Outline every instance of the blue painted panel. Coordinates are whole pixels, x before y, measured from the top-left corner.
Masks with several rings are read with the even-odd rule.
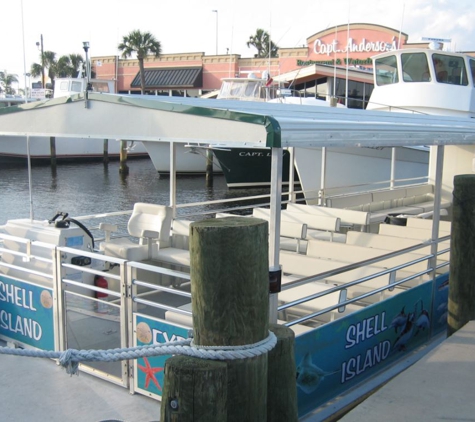
[[[428,282],[356,312],[296,338],[295,346],[299,416],[303,416],[329,400],[344,392],[404,356],[404,354],[428,341],[430,334],[430,325],[432,309],[432,283]]]
[[[53,293],[52,289],[34,285],[29,283],[18,281],[4,276],[0,276],[0,334],[9,338],[43,350],[54,350],[53,300]]]
[[[448,299],[449,285],[449,274],[447,273],[437,277],[435,283],[436,284],[434,294],[432,326],[433,334],[435,335],[442,332],[446,332],[447,328]]]
[[[163,321],[135,314],[136,342],[134,346],[138,346],[167,343],[167,342],[187,339],[189,330],[183,327],[174,326]],[[152,395],[161,396],[162,394],[165,362],[171,355],[148,357],[135,359],[135,388],[146,392]]]

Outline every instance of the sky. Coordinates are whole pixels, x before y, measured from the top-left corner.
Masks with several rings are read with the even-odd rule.
[[[151,32],[161,44],[163,54],[194,52],[203,52],[208,55],[219,54],[239,54],[243,57],[253,57],[257,50],[248,47],[246,43],[259,27],[269,32],[274,43],[281,47],[290,48],[306,45],[306,39],[319,31],[338,25],[350,23],[373,23],[399,30],[409,35],[409,42],[418,42],[422,37],[445,38],[452,40],[450,47],[452,51],[475,51],[475,3],[471,0],[318,0],[294,0],[286,2],[281,0],[82,0],[77,3],[66,0],[7,0],[2,8],[2,22],[0,26],[0,69],[18,76],[20,89],[28,81],[24,74],[30,71],[31,64],[40,60],[40,52],[36,44],[43,35],[43,51],[54,51],[57,55],[84,54],[83,41],[90,41],[90,57],[120,55],[117,47],[123,36],[136,29]]]

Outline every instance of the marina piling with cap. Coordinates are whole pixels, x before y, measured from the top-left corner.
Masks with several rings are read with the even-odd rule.
[[[268,337],[269,324],[268,223],[264,220],[253,218],[232,217],[200,221],[190,224],[191,286],[194,334],[194,342],[197,347],[243,346],[256,343]],[[179,421],[204,420],[212,408],[214,417],[225,409],[226,421],[267,421],[267,390],[268,352],[251,358],[220,361],[204,361],[197,358],[169,358],[166,363],[161,415],[162,420],[175,420]],[[226,372],[221,371],[223,362],[226,366]],[[181,413],[179,409],[187,409],[187,414]]]
[[[454,176],[453,207],[452,227],[450,248],[450,281],[448,305],[448,335],[451,335],[471,320],[475,320],[475,262],[473,255],[475,248],[475,175],[467,174]]]

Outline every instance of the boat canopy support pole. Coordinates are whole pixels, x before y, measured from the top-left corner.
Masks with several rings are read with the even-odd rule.
[[[319,205],[324,206],[325,204],[325,199],[326,193],[325,189],[326,185],[326,172],[327,152],[326,147],[322,147],[321,150],[321,171],[320,186]]]
[[[289,148],[289,181],[288,190],[289,194],[288,199],[290,202],[295,203],[296,202],[295,185],[294,174],[295,176],[295,152],[294,147],[290,147],[292,148]]]
[[[32,184],[32,172],[31,161],[30,142],[30,138],[28,134],[26,138],[27,148],[27,155],[28,175],[29,195],[30,217],[31,221],[35,220],[34,219],[33,201]]]
[[[390,180],[390,189],[394,189],[395,176],[396,158],[396,149],[397,148],[393,147],[391,149],[391,161]]]
[[[441,200],[442,180],[443,172],[444,154],[445,146],[436,146],[436,163],[434,187],[434,206],[432,218],[433,219],[432,226],[432,231],[431,238],[432,242],[439,237],[439,232],[440,212],[441,208],[440,204]],[[429,260],[429,266],[433,269],[430,275],[432,279],[433,286],[432,291],[432,302],[434,304],[436,288],[436,275],[437,256],[436,254],[440,244],[432,243],[431,248],[431,254],[435,256]],[[433,327],[431,327],[431,335],[433,335]],[[430,152],[434,152],[432,148]]]
[[[170,199],[170,206],[173,211],[173,218],[176,218],[176,145],[174,142],[170,142]]]
[[[432,240],[438,239],[439,235],[439,228],[441,204],[441,198],[442,182],[443,170],[444,156],[445,146],[436,146],[436,168],[434,188],[434,208],[433,213],[432,236]],[[430,265],[434,270],[431,276],[435,279],[436,275],[435,270],[437,259],[436,255],[434,258],[431,258]],[[439,244],[431,244],[431,254],[435,255],[437,251]]]
[[[269,235],[269,268],[270,272],[279,271],[280,269],[279,259],[280,239],[281,208],[282,188],[282,174],[283,152],[282,148],[273,147],[271,158],[271,185],[270,212]],[[278,293],[272,293],[269,297],[269,319],[270,323],[277,323]]]

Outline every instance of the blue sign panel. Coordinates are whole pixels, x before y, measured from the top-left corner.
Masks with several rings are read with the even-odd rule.
[[[139,315],[135,315],[136,342],[135,346],[158,344],[187,339],[189,329],[172,325],[160,320],[154,319]],[[147,357],[135,359],[135,388],[145,391],[151,395],[162,396],[165,362],[171,355],[164,356]]]
[[[429,338],[430,334],[432,307],[432,283],[428,282],[417,287],[408,290],[330,323],[296,338],[295,345],[299,417],[304,415],[374,374],[392,362],[403,357],[405,353],[425,343]]]
[[[54,350],[53,300],[53,293],[52,289],[34,285],[29,283],[17,281],[4,276],[0,276],[0,334],[6,337],[43,350]]]

